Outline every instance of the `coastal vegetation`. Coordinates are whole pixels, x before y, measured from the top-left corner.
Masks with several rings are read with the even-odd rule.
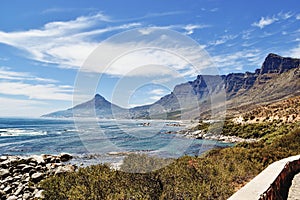
[[[239,143],[232,147],[214,149],[201,156],[184,156],[175,160],[165,167],[160,168],[164,163],[164,159],[149,157],[144,155],[132,154],[127,157],[121,167],[122,171],[112,169],[107,165],[98,165],[81,168],[76,172],[57,175],[49,178],[41,182],[40,186],[45,190],[44,194],[46,199],[226,199],[265,168],[271,163],[280,159],[290,156],[300,154],[300,133],[299,122],[291,123],[267,123],[247,124],[241,125],[229,122],[225,122],[223,134],[228,134],[235,135],[246,138],[258,138],[257,142],[247,143]],[[147,172],[147,169],[152,167],[158,170],[151,172]],[[138,171],[148,173],[129,173]],[[143,165],[136,163],[142,160]]]

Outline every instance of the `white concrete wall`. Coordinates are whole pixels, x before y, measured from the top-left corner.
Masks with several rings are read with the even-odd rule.
[[[262,195],[266,193],[270,188],[271,184],[275,182],[275,181],[280,175],[283,171],[286,166],[289,162],[298,161],[300,161],[300,155],[296,155],[298,156],[294,156],[283,159],[273,163],[270,165],[268,167],[252,180],[228,199],[229,200],[259,200]]]

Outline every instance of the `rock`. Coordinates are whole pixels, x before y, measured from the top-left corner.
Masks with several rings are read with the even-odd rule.
[[[74,172],[76,169],[76,167],[72,165],[68,165],[64,166],[59,166],[55,171],[55,175],[56,175],[69,172]]]
[[[66,162],[72,159],[74,157],[72,155],[65,153],[63,153],[58,156],[58,157],[62,162]]]
[[[4,192],[7,194],[11,192],[12,191],[12,187],[11,186],[7,186],[3,191]]]
[[[27,165],[25,165],[22,169],[23,174],[24,173],[27,173],[31,171],[33,168],[34,170],[33,166]]]
[[[22,197],[23,200],[26,200],[30,198],[31,197],[30,193],[24,193]]]
[[[41,199],[45,198],[44,197],[43,192],[45,191],[43,190],[39,190],[39,191],[35,193],[34,198]]]
[[[0,178],[2,179],[6,177],[10,174],[10,171],[6,169],[0,169]]]
[[[13,195],[13,196],[8,197],[7,200],[17,200],[18,198],[18,197]]]
[[[3,180],[3,183],[11,183],[15,180],[11,177],[9,176],[7,177],[5,177],[7,178]]]
[[[30,162],[27,164],[34,167],[37,166],[37,163],[35,162]]]
[[[50,155],[43,154],[41,155],[45,162],[48,163],[50,162],[53,157],[54,156]]]
[[[0,156],[0,162],[6,161],[8,158],[8,156]]]
[[[39,172],[37,172],[31,175],[31,180],[35,183],[36,183],[42,180],[44,176],[44,174]]]
[[[20,164],[16,166],[17,169],[21,169],[27,166],[26,164]]]
[[[31,157],[32,161],[36,162],[38,165],[46,163],[45,162],[45,161],[43,157],[44,156],[35,155]]]
[[[22,192],[24,188],[24,186],[19,186],[15,192],[14,195],[17,196],[22,193]]]

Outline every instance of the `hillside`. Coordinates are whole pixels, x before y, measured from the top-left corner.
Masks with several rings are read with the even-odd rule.
[[[256,106],[254,109],[247,111],[243,113],[241,112],[240,116],[237,117],[232,120],[239,123],[250,123],[269,122],[273,122],[274,120],[284,122],[292,122],[300,121],[300,96],[296,96],[298,97],[293,97],[283,100],[272,103],[264,104]]]

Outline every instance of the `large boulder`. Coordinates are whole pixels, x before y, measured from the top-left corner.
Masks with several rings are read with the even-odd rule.
[[[0,169],[0,178],[3,179],[8,176],[9,176],[10,172],[8,169]]]
[[[59,155],[58,158],[59,158],[61,162],[66,162],[72,159],[74,157],[72,155],[65,153],[63,153]]]
[[[55,171],[55,175],[66,173],[70,172],[74,172],[76,169],[76,167],[72,165],[67,165],[63,166],[59,166]]]

